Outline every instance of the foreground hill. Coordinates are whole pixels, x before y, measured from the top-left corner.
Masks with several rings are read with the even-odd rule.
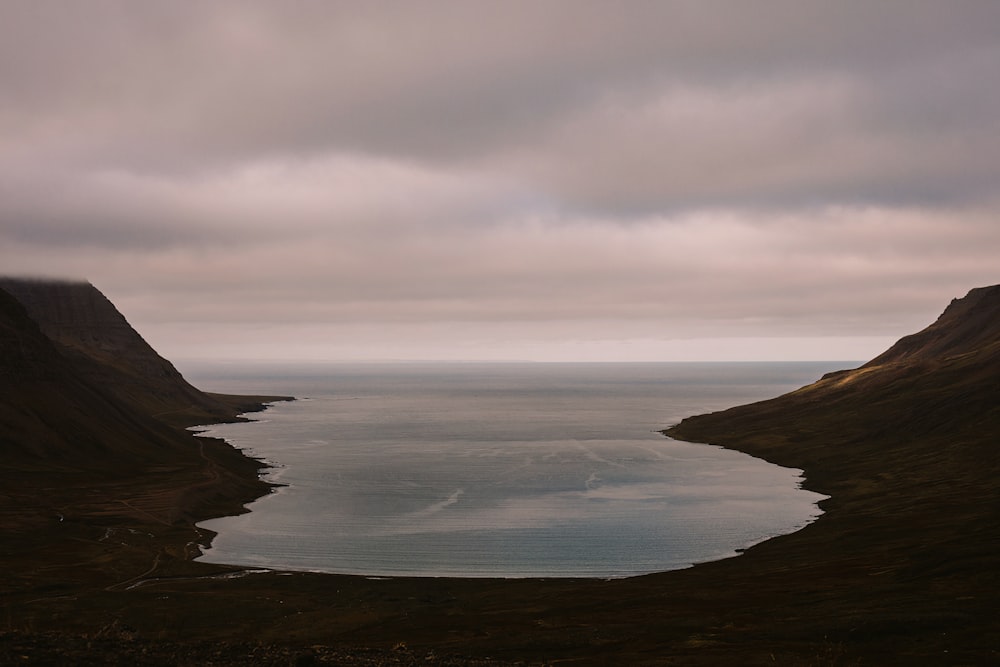
[[[188,541],[200,539],[188,519],[169,508],[191,505],[177,489],[213,488],[226,465],[159,467],[127,483],[63,488],[49,498],[34,528],[3,542],[0,564],[10,576],[0,584],[8,620],[0,635],[0,662],[115,664],[362,664],[963,665],[1000,664],[1000,453],[1000,286],[977,289],[951,304],[937,322],[857,369],[830,374],[811,385],[776,399],[684,420],[666,432],[672,437],[719,444],[804,470],[808,488],[828,493],[823,516],[802,530],[758,544],[740,556],[673,572],[621,580],[543,580],[372,579],[307,573],[256,572],[192,562]],[[18,308],[0,298],[5,365],[77,399],[81,382]],[[38,504],[39,489],[49,493],[58,477],[46,472],[17,487],[0,487],[0,502]]]

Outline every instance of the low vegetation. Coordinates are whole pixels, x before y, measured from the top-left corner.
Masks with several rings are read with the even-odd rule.
[[[304,573],[258,572],[191,561],[208,536],[193,525],[201,518],[235,511],[268,488],[257,480],[258,465],[220,442],[195,438],[177,427],[206,416],[229,418],[269,397],[192,397],[169,372],[149,382],[155,396],[121,375],[152,363],[144,347],[129,364],[117,353],[110,369],[93,366],[99,356],[71,343],[73,326],[56,335],[43,307],[26,307],[8,284],[0,284],[0,532],[0,561],[8,575],[0,585],[0,663],[153,664],[657,664],[718,665],[990,664],[1000,661],[1000,584],[998,458],[996,444],[1000,428],[1000,286],[980,289],[953,303],[936,323],[860,368],[832,375],[784,397],[685,420],[665,432],[673,438],[716,443],[805,470],[807,487],[828,494],[821,519],[798,532],[759,544],[738,557],[673,572],[621,580],[546,580],[373,579]],[[89,345],[111,344],[93,321]],[[116,323],[115,346],[132,339]],[[42,299],[59,300],[67,291],[56,286]]]

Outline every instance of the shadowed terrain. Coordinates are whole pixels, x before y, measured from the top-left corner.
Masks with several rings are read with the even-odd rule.
[[[0,607],[0,662],[194,664],[725,664],[768,665],[995,664],[999,658],[1000,486],[996,443],[1000,428],[1000,286],[977,289],[951,304],[937,322],[857,369],[830,374],[810,386],[772,400],[687,419],[665,431],[670,437],[725,445],[783,465],[805,469],[808,488],[827,494],[822,518],[801,531],[756,545],[740,556],[679,571],[622,580],[524,580],[394,579],[252,571],[191,561],[197,543],[205,540],[193,521],[232,511],[268,489],[257,480],[258,465],[222,443],[194,438],[177,426],[234,414],[266,399],[199,395],[147,346],[91,286],[0,282],[0,441],[3,451],[0,509],[4,579]]]

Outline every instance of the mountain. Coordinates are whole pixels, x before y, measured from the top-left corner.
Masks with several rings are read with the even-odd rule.
[[[3,449],[2,465],[9,468],[24,467],[56,467],[60,468],[105,467],[110,463],[123,464],[159,459],[159,452],[175,444],[174,430],[144,415],[126,408],[102,386],[81,375],[74,365],[42,331],[23,306],[6,291],[0,290],[0,409],[0,445]]]
[[[158,354],[132,327],[112,303],[94,286],[85,282],[31,280],[0,278],[0,287],[23,305],[28,315],[83,379],[103,387],[118,399],[144,414],[156,415],[164,421],[184,425],[225,421],[253,405],[254,401],[202,392],[190,385],[172,364]]]
[[[778,398],[706,415],[690,417],[665,432],[675,438],[724,443],[739,440],[739,449],[781,464],[807,469],[814,488],[827,476],[823,471],[839,457],[891,456],[893,451],[911,449],[951,460],[941,462],[945,468],[956,467],[959,460],[973,459],[985,452],[960,446],[963,441],[981,441],[981,433],[1000,433],[1000,285],[971,290],[963,299],[954,299],[939,318],[924,330],[900,339],[895,345],[859,368],[831,373],[812,384]],[[803,443],[820,434],[824,437],[822,446]],[[996,459],[996,450],[991,447],[986,462]]]
[[[261,463],[246,457],[223,441],[195,437],[182,426],[238,419],[239,413],[261,408],[262,402],[281,397],[245,397],[209,394],[198,391],[148,345],[102,293],[88,283],[5,279],[0,280],[0,483],[0,512],[6,528],[25,524],[32,515],[46,513],[56,497],[66,506],[74,506],[72,489],[102,498],[105,513],[129,501],[127,497],[114,498],[110,484],[155,484],[164,494],[144,511],[154,510],[169,518],[202,515],[211,503],[238,511],[242,504],[268,491],[268,486],[257,479]]]
[[[187,390],[156,379],[155,400],[133,388],[124,394],[93,380],[128,370],[93,369],[94,352],[82,361],[46,319],[0,289],[0,567],[9,575],[0,580],[7,618],[0,632],[0,662],[162,664],[314,664],[509,664],[870,665],[980,665],[1000,662],[1000,537],[1000,384],[1000,286],[977,289],[951,304],[935,323],[858,368],[829,374],[812,385],[768,401],[686,419],[666,431],[675,438],[714,443],[804,470],[805,486],[829,495],[819,519],[794,533],[759,542],[741,555],[670,572],[617,580],[374,579],[300,572],[238,571],[189,559],[204,536],[192,523],[196,518],[240,510],[239,501],[255,494],[256,464],[219,441],[197,439],[167,423],[135,405],[175,406]],[[99,331],[98,349],[115,337]],[[64,288],[46,296],[52,309]]]
[[[776,599],[782,590],[792,590],[810,606],[783,610],[772,601],[769,617],[787,633],[808,632],[868,657],[872,664],[981,664],[996,662],[1000,628],[995,612],[1000,606],[1000,588],[997,584],[1000,512],[1000,291],[1000,285],[971,290],[964,298],[954,300],[934,323],[918,333],[904,337],[884,353],[856,369],[831,373],[812,384],[775,399],[685,419],[664,432],[674,438],[728,446],[785,466],[804,469],[806,487],[831,496],[820,504],[826,514],[798,533],[770,540],[747,550],[743,566],[754,578],[745,588],[760,599]]]

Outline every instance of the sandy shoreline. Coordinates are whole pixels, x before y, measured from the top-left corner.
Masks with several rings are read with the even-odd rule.
[[[141,646],[265,643],[280,655],[337,653],[341,665],[354,654],[420,662],[429,654],[463,656],[468,665],[477,660],[543,662],[556,656],[583,664],[612,660],[638,664],[677,660],[684,664],[711,664],[736,659],[745,664],[767,664],[773,654],[780,664],[861,660],[881,665],[907,655],[918,662],[930,656],[975,659],[995,653],[996,623],[988,620],[996,598],[984,595],[996,556],[982,549],[983,567],[970,589],[966,577],[938,579],[912,571],[910,555],[948,532],[941,520],[954,521],[951,513],[911,529],[840,489],[845,484],[857,486],[857,478],[840,479],[837,469],[807,470],[806,479],[832,495],[821,518],[799,532],[758,543],[739,557],[660,574],[613,580],[490,580],[387,578],[266,571],[250,574],[250,569],[195,563],[186,548],[202,515],[232,511],[236,498],[225,492],[205,499],[204,473],[179,491],[177,474],[162,478],[162,485],[119,486],[66,520],[32,531],[16,554],[5,549],[4,564],[10,572],[35,571],[30,580],[14,578],[3,593],[10,616],[0,650],[42,635],[58,650],[59,636],[92,637],[102,632],[126,653]],[[152,518],[180,497],[201,508],[180,522]],[[978,501],[964,508],[982,520],[990,510]],[[120,529],[113,540],[101,539],[109,525]],[[933,492],[912,502],[935,500]]]
[[[284,525],[250,524],[259,507],[258,502],[271,500],[272,496],[288,488],[284,483],[275,481],[270,474],[275,464],[269,464],[267,456],[280,457],[280,447],[269,449],[261,440],[254,440],[244,430],[223,431],[216,433],[235,447],[238,444],[229,437],[254,443],[253,446],[269,454],[257,460],[272,467],[262,471],[262,479],[276,487],[270,490],[272,492],[253,501],[246,508],[250,515],[232,523],[216,522],[215,519],[223,517],[211,517],[196,524],[201,531],[222,531],[228,538],[213,553],[208,542],[203,541],[202,563],[309,573],[360,576],[370,578],[595,579],[595,580],[621,579],[686,569],[697,564],[738,556],[755,545],[777,536],[799,530],[813,521],[822,512],[817,509],[817,496],[806,496],[804,500],[796,500],[796,507],[807,508],[797,515],[794,525],[790,521],[781,526],[761,526],[754,522],[755,517],[746,515],[747,526],[753,526],[752,530],[727,518],[713,523],[715,532],[729,535],[729,540],[711,545],[717,548],[708,549],[703,546],[697,553],[683,552],[680,557],[672,549],[679,551],[685,547],[677,538],[665,545],[661,552],[672,555],[672,558],[661,557],[657,564],[652,558],[641,561],[639,559],[631,560],[622,545],[637,541],[632,534],[624,534],[624,531],[618,530],[614,545],[622,556],[615,561],[601,560],[599,565],[590,564],[597,561],[584,561],[582,559],[560,566],[536,567],[532,569],[511,567],[510,547],[506,551],[497,551],[500,555],[486,556],[500,560],[504,565],[495,568],[492,562],[480,563],[481,567],[468,566],[462,559],[461,550],[466,546],[456,542],[442,542],[447,545],[447,551],[436,545],[432,549],[442,549],[431,552],[439,558],[430,567],[415,566],[416,560],[386,560],[383,551],[369,549],[364,551],[365,558],[346,559],[347,565],[341,568],[329,563],[339,563],[330,555],[337,553],[338,544],[331,544],[325,559],[295,560],[296,552],[282,543],[272,552],[268,540],[272,535],[280,535],[285,540],[297,534],[287,530]],[[720,456],[730,467],[748,458],[730,453],[738,450],[665,438],[662,443],[665,448],[673,444],[690,448],[695,454],[688,454],[686,449],[682,453],[697,460],[713,460]],[[671,462],[672,470],[665,469],[657,472],[664,475],[671,475],[670,483],[689,483],[689,477],[678,472],[686,462],[681,455],[674,450],[656,450],[670,452],[672,456],[682,457]],[[753,482],[749,477],[734,476],[729,481],[755,489],[753,494],[745,493],[741,496],[760,501],[764,494],[757,494],[758,486],[769,482],[774,487],[774,480]],[[305,542],[310,555],[326,549],[326,543],[308,541],[313,537],[307,533],[299,538]],[[265,432],[264,438],[273,439],[280,444],[283,440],[284,427],[271,424],[271,430]],[[787,482],[787,489],[802,488],[800,470],[789,469],[790,476],[796,478]],[[299,459],[290,459],[288,471],[296,467],[300,469],[316,463]],[[636,549],[634,554],[654,554],[655,552],[647,546],[653,540],[644,540],[645,550]],[[291,511],[286,504],[274,515],[282,519]],[[310,523],[308,518],[304,520],[311,530],[321,531],[322,522]],[[410,544],[393,544],[393,554],[403,552]],[[788,507],[779,506],[779,500],[769,501],[771,508],[788,512]],[[588,531],[594,542],[605,538],[598,531]],[[700,501],[713,502],[713,496],[697,496]],[[709,468],[702,462],[697,474],[704,474]],[[693,529],[685,527],[683,535],[696,535]],[[265,412],[261,418],[281,424],[281,419],[268,419]],[[191,428],[201,429],[202,433],[212,425],[204,425]],[[233,545],[233,533],[243,540]],[[657,435],[654,433],[646,437],[654,438],[651,444],[655,447]],[[794,500],[786,495],[781,497],[781,502]],[[253,545],[262,544],[262,551],[255,551]],[[423,548],[426,555],[427,544],[418,545],[417,549]],[[308,421],[316,418],[311,414],[303,417]],[[641,563],[647,567],[632,567],[633,563]],[[471,539],[466,532],[462,539],[467,542]],[[758,462],[761,468],[776,469]],[[701,534],[692,539],[705,541]],[[352,549],[359,550],[361,546],[353,543]],[[558,525],[551,534],[558,536]],[[737,534],[736,529],[745,529],[745,532]],[[675,524],[670,522],[668,529],[672,529]],[[604,506],[599,512],[608,512]],[[667,507],[668,512],[677,511]],[[759,505],[754,510],[761,512]],[[504,533],[504,539],[511,539]],[[308,436],[297,435],[300,439]],[[654,493],[644,489],[644,493]],[[728,503],[729,495],[724,496]],[[621,478],[615,482],[621,484]],[[729,510],[728,506],[721,509]]]
[[[206,448],[200,464],[102,484],[22,476],[3,487],[18,520],[6,526],[2,564],[13,576],[1,585],[7,622],[0,632],[0,662],[21,655],[72,657],[84,641],[99,641],[107,656],[162,655],[162,664],[194,664],[210,650],[218,664],[246,664],[250,646],[259,664],[286,664],[300,657],[339,664],[540,664],[557,659],[578,664],[982,664],[997,657],[1000,554],[997,544],[996,462],[990,428],[928,436],[904,429],[860,440],[817,419],[788,439],[786,426],[753,428],[754,413],[688,419],[667,432],[687,441],[707,441],[804,471],[806,488],[828,495],[821,517],[798,532],[761,542],[736,557],[669,572],[615,580],[390,578],[266,571],[195,562],[189,545],[204,538],[194,524],[206,518],[245,511],[244,504],[268,490],[258,477],[259,465],[219,442]],[[44,499],[31,490],[49,487]],[[759,419],[775,420],[765,409]]]
[[[117,364],[100,368],[59,355],[18,306],[7,299],[6,350],[32,349],[32,356],[10,354],[5,416],[15,437],[0,467],[0,564],[8,575],[0,581],[0,663],[86,664],[506,664],[975,665],[1000,663],[1000,483],[996,434],[1000,433],[1000,318],[1000,285],[954,300],[939,320],[855,371],[840,372],[783,397],[684,420],[667,433],[684,441],[713,443],[804,472],[807,488],[830,496],[820,519],[797,532],[762,542],[735,557],[672,572],[615,580],[572,579],[540,580],[384,578],[261,571],[191,561],[201,519],[246,511],[244,505],[271,488],[258,477],[262,465],[220,441],[200,439],[179,429],[209,419],[238,415],[276,397],[204,396],[146,346]],[[93,288],[53,286],[52,304],[66,298],[97,298]],[[131,373],[151,363],[168,379],[152,387]],[[110,331],[127,333],[120,314],[107,302],[102,309]]]

